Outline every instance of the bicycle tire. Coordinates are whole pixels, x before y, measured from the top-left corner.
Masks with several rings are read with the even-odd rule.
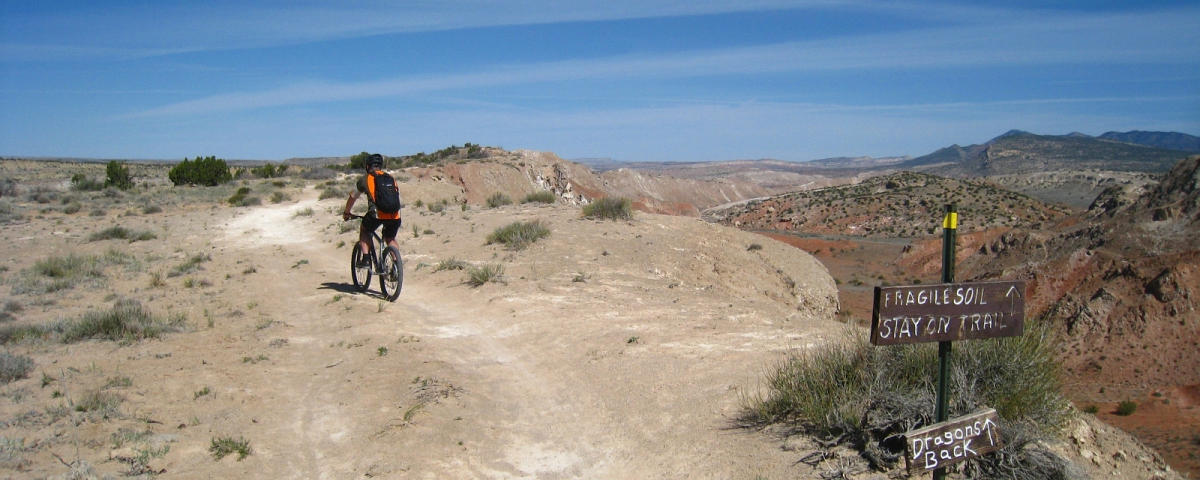
[[[403,262],[398,251],[395,247],[389,246],[383,250],[381,265],[382,267],[379,277],[379,282],[381,291],[388,300],[394,302],[399,295],[402,289],[404,272],[403,267]]]
[[[356,243],[352,248],[351,269],[352,277],[356,290],[361,293],[367,291],[371,282],[371,273],[373,267],[361,268],[358,266],[363,255],[359,246]]]

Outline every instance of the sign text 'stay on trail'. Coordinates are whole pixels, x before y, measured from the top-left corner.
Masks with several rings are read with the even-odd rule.
[[[1025,285],[1024,281],[1001,281],[995,282],[961,283],[883,287],[876,287],[872,321],[871,342],[875,345],[889,345],[1017,336],[1023,334]]]
[[[938,423],[906,433],[906,457],[910,473],[917,473],[941,468],[992,452],[1003,446],[998,424],[999,418],[995,409],[988,408],[965,416]]]

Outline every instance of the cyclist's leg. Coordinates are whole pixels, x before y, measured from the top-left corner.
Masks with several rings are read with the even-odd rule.
[[[399,252],[399,248],[395,238],[401,226],[401,220],[381,220],[383,227],[381,232],[381,236],[387,246],[395,247]]]
[[[360,236],[358,244],[361,251],[365,257],[370,255],[373,247],[373,242],[372,233],[380,226],[380,221],[372,216],[364,216],[361,221]]]

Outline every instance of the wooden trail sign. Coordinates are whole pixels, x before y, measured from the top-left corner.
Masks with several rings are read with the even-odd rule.
[[[906,459],[910,475],[938,469],[989,453],[999,449],[1003,446],[998,423],[999,417],[994,409],[988,408],[965,416],[938,423],[906,433]]]
[[[1018,336],[1023,334],[1025,287],[1025,281],[985,282],[875,287],[871,334],[871,342],[874,346]]]

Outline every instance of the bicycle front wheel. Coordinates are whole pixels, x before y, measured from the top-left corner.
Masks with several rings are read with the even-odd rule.
[[[381,265],[382,269],[380,273],[380,287],[383,294],[388,300],[394,302],[399,295],[403,284],[403,277],[404,273],[402,260],[398,251],[395,247],[388,246],[383,252]]]
[[[371,262],[364,262],[363,258],[370,258],[363,255],[358,245],[354,245],[352,249],[353,250],[351,264],[352,277],[356,290],[361,293],[366,292],[369,287],[371,280],[371,272],[372,268],[368,264]],[[360,268],[360,265],[368,265],[364,267]]]

